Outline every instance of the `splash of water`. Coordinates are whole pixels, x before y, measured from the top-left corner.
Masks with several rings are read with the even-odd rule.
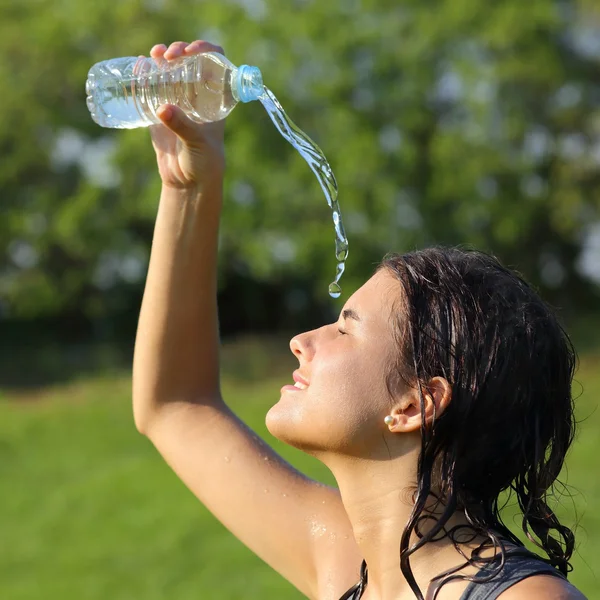
[[[320,148],[311,140],[309,136],[297,127],[287,115],[273,93],[265,86],[263,94],[259,99],[279,132],[299,153],[306,161],[318,180],[332,213],[335,232],[335,252],[337,264],[335,280],[329,285],[329,294],[334,298],[339,298],[342,292],[339,281],[345,269],[345,264],[348,254],[348,243],[343,224],[339,204],[337,200],[338,192],[338,185],[329,163]]]

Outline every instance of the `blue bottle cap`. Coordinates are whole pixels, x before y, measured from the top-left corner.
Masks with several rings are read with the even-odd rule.
[[[240,101],[245,103],[259,99],[264,94],[264,86],[261,72],[259,68],[247,65],[241,65],[237,71],[237,91]]]

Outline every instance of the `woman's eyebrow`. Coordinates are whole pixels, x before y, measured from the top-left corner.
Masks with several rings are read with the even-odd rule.
[[[357,321],[360,322],[361,320],[357,313],[352,309],[345,309],[342,313],[342,317],[345,319],[352,319]]]

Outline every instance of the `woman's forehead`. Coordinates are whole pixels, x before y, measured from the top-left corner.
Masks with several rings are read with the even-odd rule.
[[[358,315],[361,320],[378,321],[388,324],[395,302],[398,300],[400,287],[395,277],[384,268],[376,273],[360,288],[348,299],[344,309],[353,311]]]

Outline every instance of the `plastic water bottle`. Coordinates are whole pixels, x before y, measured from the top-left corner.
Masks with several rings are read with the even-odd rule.
[[[177,105],[192,119],[198,122],[211,122],[224,119],[239,102],[248,102],[259,99],[265,92],[260,69],[245,64],[237,68],[229,60],[219,53],[209,52],[170,61],[163,60],[158,63],[153,59],[142,56],[116,58],[98,63],[90,69],[86,83],[87,105],[94,121],[103,127],[129,129],[149,126],[161,122],[155,113],[160,106],[167,103]]]

